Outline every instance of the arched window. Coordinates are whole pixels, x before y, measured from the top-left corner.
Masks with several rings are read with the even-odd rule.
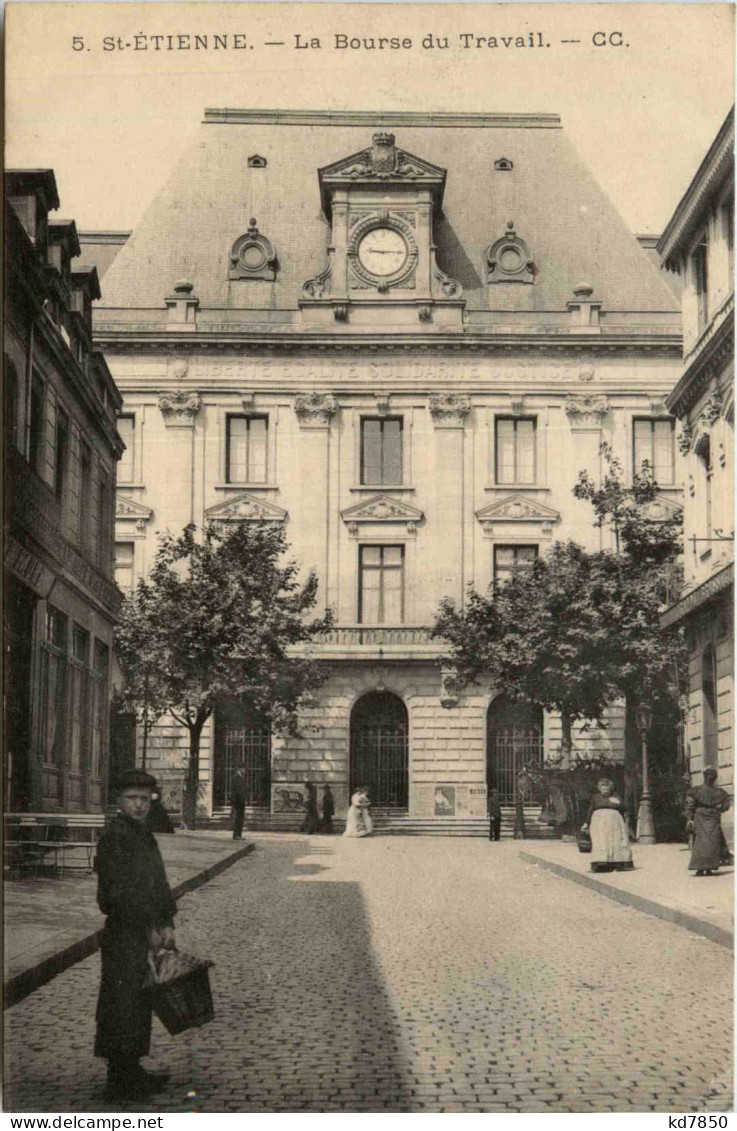
[[[702,721],[703,743],[703,766],[718,766],[718,727],[716,654],[713,645],[709,644],[704,650],[702,656]]]

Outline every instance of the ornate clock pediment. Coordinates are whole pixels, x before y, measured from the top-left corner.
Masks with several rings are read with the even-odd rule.
[[[542,527],[542,533],[549,534],[552,530],[552,525],[560,521],[560,513],[536,500],[527,498],[519,494],[513,494],[490,504],[476,511],[476,516],[488,534],[493,533],[493,526],[509,524],[534,524]]]
[[[341,511],[341,517],[348,527],[350,533],[357,534],[360,524],[375,523],[405,524],[409,533],[413,534],[424,517],[423,511],[403,501],[384,494],[379,494]]]
[[[206,519],[210,521],[258,521],[285,522],[288,516],[288,512],[272,503],[257,497],[247,492],[244,492],[206,509],[205,514]]]
[[[396,146],[394,133],[379,131],[373,135],[371,146],[322,168],[318,172],[323,209],[329,218],[332,213],[332,190],[368,183],[403,182],[431,188],[436,209],[440,209],[446,178],[446,170]]]

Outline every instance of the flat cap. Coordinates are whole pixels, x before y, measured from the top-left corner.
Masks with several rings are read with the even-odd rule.
[[[153,790],[157,788],[157,782],[155,778],[144,770],[138,768],[134,768],[125,771],[120,774],[116,780],[116,784],[117,792],[121,792],[126,789],[133,788],[149,788]]]

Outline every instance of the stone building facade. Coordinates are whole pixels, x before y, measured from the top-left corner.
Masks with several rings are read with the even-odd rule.
[[[684,352],[682,372],[666,403],[680,423],[678,442],[684,458],[684,554],[685,586],[679,602],[665,612],[663,626],[685,625],[690,645],[689,694],[686,716],[686,739],[693,780],[700,784],[705,766],[717,766],[721,787],[734,792],[733,684],[734,432],[734,111],[730,112],[661,237],[659,251],[665,267],[683,277],[683,322]],[[733,831],[734,816],[729,812],[723,823]]]
[[[305,712],[301,739],[278,740],[229,705],[216,712],[201,750],[201,803],[209,814],[225,805],[234,764],[247,761],[253,806],[275,817],[297,811],[305,779],[331,784],[341,813],[352,785],[368,783],[375,803],[414,818],[469,819],[485,815],[487,783],[493,779],[510,802],[520,762],[552,752],[560,742],[560,720],[506,705],[490,686],[454,696],[439,663],[443,649],[427,635],[441,598],[463,599],[470,582],[483,589],[562,538],[598,547],[603,536],[572,492],[579,470],[601,471],[600,443],[608,440],[630,475],[645,458],[655,464],[664,511],[681,504],[674,422],[663,403],[676,378],[681,348],[678,301],[576,154],[555,115],[341,113],[209,110],[192,148],[105,274],[105,301],[95,311],[95,333],[125,398],[119,425],[127,447],[120,469],[116,520],[117,580],[126,588],[151,567],[157,530],[213,520],[285,522],[294,556],[319,574],[321,604],[334,608],[336,628],[318,654],[332,666],[317,707]],[[187,738],[163,722],[150,740],[150,757],[176,805]],[[608,729],[578,735],[579,744],[619,758],[623,743],[622,711],[614,708]]]
[[[123,404],[102,353],[92,342],[92,302],[100,297],[96,268],[75,265],[80,249],[74,221],[49,219],[49,213],[60,206],[52,170],[13,170],[5,175],[6,296],[4,358],[4,420],[6,507],[5,558],[5,703],[6,803],[11,810],[100,812],[106,801],[113,624],[121,598],[113,579],[116,462],[123,449],[116,431],[116,414]]]

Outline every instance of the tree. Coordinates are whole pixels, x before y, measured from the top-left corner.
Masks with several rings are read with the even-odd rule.
[[[135,594],[126,598],[121,607],[115,633],[116,654],[124,679],[124,689],[119,698],[121,707],[134,714],[136,722],[143,727],[143,738],[141,764],[145,769],[147,762],[148,739],[151,729],[167,710],[166,686],[161,679],[161,671],[158,658],[148,646],[147,627],[151,611],[149,607],[151,588],[140,584]]]
[[[124,695],[143,712],[147,695],[157,710],[160,705],[189,732],[189,750],[184,801],[184,823],[194,828],[199,774],[199,750],[203,728],[219,700],[236,700],[255,716],[268,718],[276,734],[297,734],[298,710],[327,677],[326,667],[294,646],[308,644],[331,626],[331,613],[310,621],[306,619],[316,602],[318,581],[313,571],[301,584],[297,562],[283,560],[288,547],[283,528],[273,523],[235,523],[225,532],[211,523],[197,539],[195,525],[188,525],[179,537],[163,533],[152,571],[126,599],[117,632],[117,653],[125,679]]]
[[[530,568],[517,570],[505,583],[482,595],[470,587],[466,607],[459,610],[451,599],[443,601],[431,635],[446,640],[452,647],[446,662],[455,668],[460,686],[478,681],[482,674],[489,677],[496,688],[510,698],[561,713],[564,753],[570,754],[572,725],[577,720],[600,720],[606,707],[617,694],[616,666],[609,660],[607,630],[599,612],[609,582],[597,559],[572,542],[554,544],[546,557],[537,558]]]

